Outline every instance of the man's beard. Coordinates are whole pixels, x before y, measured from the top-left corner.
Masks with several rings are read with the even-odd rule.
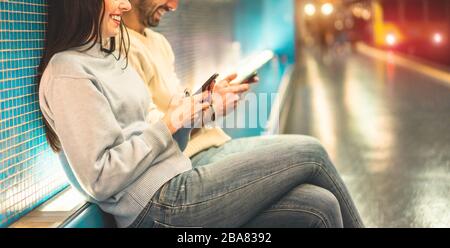
[[[147,11],[145,14],[145,18],[143,18],[144,22],[144,25],[148,27],[157,27],[159,24],[160,20],[157,20],[153,17],[155,16],[158,9],[154,9],[156,10]]]
[[[155,17],[158,13],[157,12],[161,9],[165,9],[167,13],[169,11],[171,10],[166,6],[165,5],[159,6],[149,6],[141,5],[141,14],[142,12],[144,16],[143,21],[144,22],[143,24],[147,27],[157,27],[159,24],[163,16],[160,17],[160,19],[156,19]]]

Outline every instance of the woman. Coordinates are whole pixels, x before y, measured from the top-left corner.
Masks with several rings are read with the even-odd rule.
[[[247,142],[252,146],[245,154],[226,146],[208,151],[217,155],[207,161],[195,161],[197,167],[193,169],[190,160],[184,156],[172,136],[185,124],[195,122],[209,106],[207,93],[182,100],[172,106],[164,117],[154,106],[144,84],[134,70],[127,65],[125,40],[114,39],[120,32],[125,38],[121,15],[131,8],[127,0],[50,0],[49,6],[47,44],[40,68],[41,73],[39,89],[41,109],[46,121],[47,138],[54,151],[58,152],[63,162],[65,171],[71,183],[92,202],[96,203],[105,211],[114,215],[119,227],[304,227],[362,227],[362,221],[344,185],[320,144],[315,139],[299,136],[269,137],[254,143],[251,139],[244,139],[237,142]],[[190,115],[183,115],[184,111],[189,109]],[[242,86],[241,92],[246,91],[248,86]]]

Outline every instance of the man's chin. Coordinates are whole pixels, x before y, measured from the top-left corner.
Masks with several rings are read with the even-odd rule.
[[[159,26],[160,21],[161,20],[156,18],[152,18],[148,20],[148,26],[151,27],[155,27]]]

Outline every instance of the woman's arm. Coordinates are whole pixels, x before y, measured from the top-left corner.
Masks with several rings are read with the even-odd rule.
[[[91,197],[98,201],[103,201],[120,192],[134,181],[151,166],[155,163],[155,159],[165,152],[173,143],[170,131],[162,120],[152,124],[143,121],[130,137],[125,137],[124,132],[116,119],[108,101],[90,79],[66,78],[62,77],[52,79],[47,90],[46,98],[51,111],[55,130],[61,142],[63,149],[74,172],[80,184]]]

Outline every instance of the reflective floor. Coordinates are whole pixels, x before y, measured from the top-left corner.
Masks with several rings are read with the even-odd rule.
[[[319,138],[326,148],[347,185],[367,226],[372,227],[450,227],[450,87],[413,71],[357,54],[340,55],[338,58],[322,60],[311,54],[303,53],[294,73],[292,90],[288,99],[288,115],[285,127],[285,133],[310,135]]]

